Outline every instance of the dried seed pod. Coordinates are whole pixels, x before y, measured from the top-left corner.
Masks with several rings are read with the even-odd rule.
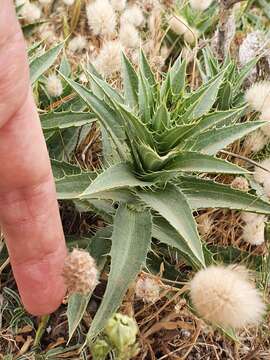
[[[68,255],[64,265],[63,275],[69,294],[75,293],[79,293],[85,295],[94,290],[98,282],[98,271],[94,260],[89,253],[83,250],[73,249],[71,253]]]
[[[145,302],[149,303],[153,303],[159,300],[160,290],[160,286],[158,281],[154,279],[147,276],[140,276],[136,283],[135,292],[136,296],[141,299]]]

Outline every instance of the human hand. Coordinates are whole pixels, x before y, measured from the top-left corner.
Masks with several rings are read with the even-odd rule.
[[[35,315],[47,314],[55,310],[60,304],[65,293],[65,289],[61,275],[66,249],[56,196],[55,188],[48,155],[30,85],[29,78],[29,72],[23,36],[16,18],[12,0],[0,0],[0,169],[0,224],[5,237],[14,274],[24,306],[31,313]]]

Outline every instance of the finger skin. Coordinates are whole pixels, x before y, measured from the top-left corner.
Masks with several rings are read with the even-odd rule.
[[[64,238],[50,163],[38,116],[29,83],[29,74],[23,38],[15,17],[12,0],[1,0],[0,13],[0,164],[1,168],[0,185],[0,223],[7,245],[14,274],[24,306],[31,313],[35,315],[47,314],[55,310],[61,303],[66,291],[63,281],[62,272],[66,251]]]

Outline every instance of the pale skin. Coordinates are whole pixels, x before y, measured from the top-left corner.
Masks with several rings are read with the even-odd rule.
[[[24,306],[31,313],[39,316],[53,312],[60,305],[65,293],[65,288],[61,274],[66,253],[66,249],[56,196],[55,187],[46,146],[43,136],[37,111],[34,101],[29,80],[29,72],[24,39],[16,18],[12,0],[0,0],[0,170],[0,225],[6,241],[13,271]]]

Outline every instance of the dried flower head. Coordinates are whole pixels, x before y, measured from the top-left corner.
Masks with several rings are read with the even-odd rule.
[[[211,233],[213,226],[213,219],[208,214],[204,214],[196,218],[198,225],[198,229],[201,236],[207,236]]]
[[[260,128],[262,129],[261,130],[265,136],[269,139],[270,137],[270,107],[268,108],[263,110],[262,114],[261,115],[260,120],[264,121],[268,121],[269,123]]]
[[[260,111],[265,111],[265,109],[269,109],[270,107],[270,82],[268,81],[261,81],[263,82],[258,82],[251,86],[246,92],[245,96],[248,103],[252,108],[253,110]]]
[[[199,11],[203,11],[205,10],[212,4],[213,0],[189,0],[190,6],[194,9]]]
[[[266,36],[264,32],[260,31],[255,31],[250,33],[249,33],[243,41],[239,48],[239,62],[241,67],[245,66],[248,62],[263,54],[270,66],[270,57],[269,40]],[[249,76],[249,81],[255,81],[257,74],[256,67],[251,72]]]
[[[254,213],[242,212],[241,217],[245,223],[243,227],[243,234],[242,236],[243,240],[247,242],[252,245],[260,245],[264,242],[264,238],[265,224],[266,218],[265,216]]]
[[[175,16],[175,15],[169,19],[168,24],[172,31],[176,33],[178,35],[184,35],[184,34],[189,28],[189,26],[186,20],[183,18],[179,16]]]
[[[126,9],[123,13],[120,20],[122,25],[126,23],[128,23],[134,25],[135,27],[139,27],[143,25],[144,21],[144,16],[142,10],[137,5],[133,5]]]
[[[248,279],[236,270],[231,267],[217,266],[211,266],[198,272],[190,282],[190,291],[193,304],[200,315],[206,320],[212,323],[225,327],[241,328],[247,325],[256,324],[260,321],[265,310],[265,306],[258,291]]]
[[[121,67],[121,57],[122,47],[119,41],[107,41],[109,42],[105,42],[98,55],[94,60],[93,63],[96,68],[102,75],[106,77],[110,76],[116,72],[120,71]]]
[[[265,194],[270,198],[270,173],[267,178],[265,180],[263,186]]]
[[[125,9],[126,5],[126,2],[128,1],[124,0],[111,0],[112,7],[113,7],[115,11],[121,12]]]
[[[79,77],[79,81],[83,84],[87,84],[89,82],[87,77],[85,73],[83,72],[82,72]]]
[[[72,6],[74,4],[75,0],[63,0],[63,3],[68,6]]]
[[[128,48],[135,48],[139,47],[140,43],[140,37],[138,32],[134,25],[127,23],[121,25],[119,33],[119,38],[123,47]]]
[[[242,176],[237,176],[239,177],[235,177],[233,181],[231,182],[231,186],[232,188],[247,192],[248,190],[249,192],[249,184],[246,178]]]
[[[53,74],[52,74],[47,78],[46,89],[51,97],[58,97],[62,95],[63,89],[62,83],[60,79],[57,75]]]
[[[153,303],[159,300],[160,290],[160,286],[159,282],[156,279],[143,275],[138,278],[135,288],[135,293],[137,297],[143,300],[144,302],[149,303]]]
[[[34,22],[40,19],[41,15],[41,9],[34,3],[26,2],[23,6],[20,12],[21,16],[25,19],[24,20],[30,23]]]
[[[45,23],[46,24],[42,24],[39,28],[39,35],[42,40],[51,45],[58,41],[56,34],[55,28],[53,24],[49,24]]]
[[[251,152],[252,152],[256,153],[264,148],[267,143],[267,139],[262,131],[260,129],[255,131],[254,131],[248,135],[245,139],[244,144],[243,144],[245,149],[248,153]]]
[[[68,45],[68,49],[72,52],[78,52],[82,51],[87,45],[87,42],[85,37],[81,35],[79,35],[70,40],[70,41]]]
[[[42,5],[46,5],[51,4],[53,0],[39,0],[39,3]]]
[[[77,249],[73,249],[71,253],[68,255],[64,265],[63,274],[64,279],[69,293],[79,293],[85,295],[94,290],[98,282],[98,271],[94,260],[88,252],[81,250]]]
[[[193,28],[188,28],[186,32],[184,34],[184,41],[189,44],[192,45],[194,45],[196,42],[199,34],[197,30]]]
[[[259,164],[263,167],[267,169],[269,169],[269,172],[268,172],[263,169],[259,167],[256,167],[254,173],[254,178],[258,183],[263,184],[269,179],[270,175],[270,158],[268,158],[264,160]]]
[[[96,1],[87,5],[86,10],[89,27],[93,31],[94,35],[106,36],[109,37],[113,35],[115,31],[116,25],[116,15],[114,10],[111,4],[108,0],[96,0]]]

